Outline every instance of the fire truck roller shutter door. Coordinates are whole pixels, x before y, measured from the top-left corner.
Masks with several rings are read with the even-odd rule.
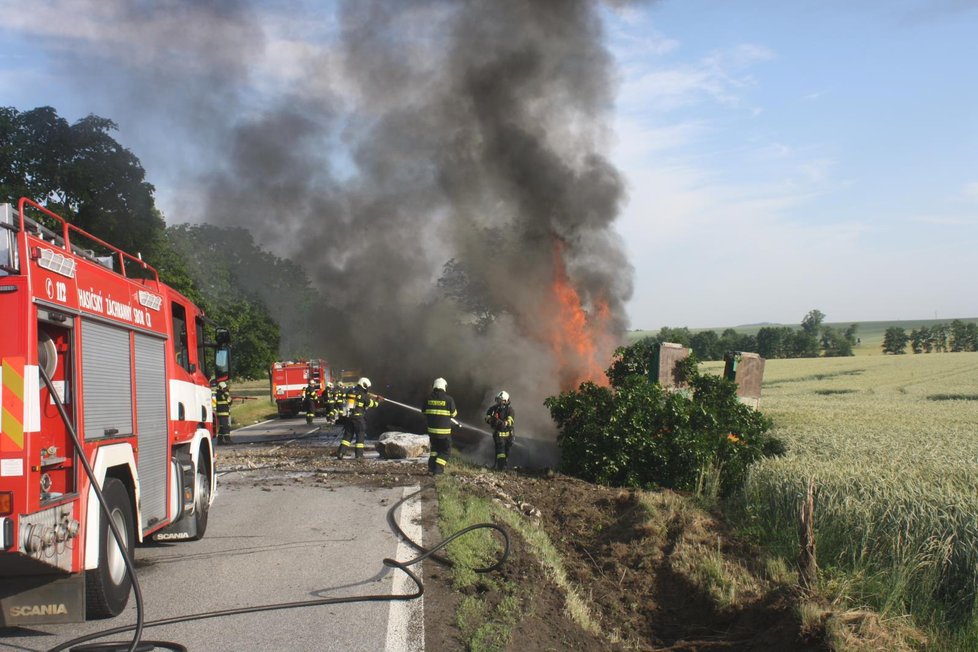
[[[129,331],[95,321],[84,319],[81,325],[81,338],[84,420],[84,440],[90,440],[116,435],[127,435],[133,433],[132,412],[131,362],[129,338]]]
[[[141,496],[141,526],[144,531],[154,524],[167,517],[167,475],[169,466],[168,451],[167,407],[164,340],[139,333],[135,333],[135,369],[138,445],[139,456],[137,461]]]

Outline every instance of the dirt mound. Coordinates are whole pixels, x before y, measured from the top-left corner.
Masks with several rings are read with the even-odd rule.
[[[690,505],[688,500],[674,493],[631,492],[594,485],[563,476],[537,477],[512,473],[494,474],[483,473],[459,480],[539,522],[559,552],[569,576],[595,612],[610,641],[619,641],[627,648],[690,650],[723,649],[727,650],[824,649],[824,645],[800,640],[800,625],[785,590],[764,578],[762,569],[751,567],[756,554],[740,543],[711,515]],[[563,607],[560,595],[550,594],[557,612]],[[533,629],[533,624],[523,622],[523,628]]]

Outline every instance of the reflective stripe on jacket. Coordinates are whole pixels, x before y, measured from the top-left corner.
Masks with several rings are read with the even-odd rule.
[[[452,435],[453,419],[458,415],[453,398],[442,390],[434,389],[423,405],[422,410],[427,422],[427,434],[432,435]]]
[[[229,416],[230,412],[230,405],[231,399],[229,390],[226,388],[222,389],[218,388],[215,396],[216,398],[216,412],[218,416]]]

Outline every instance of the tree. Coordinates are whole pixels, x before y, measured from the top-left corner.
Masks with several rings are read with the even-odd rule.
[[[820,348],[820,343],[817,334],[811,334],[804,330],[792,330],[791,337],[788,346],[789,355],[787,357],[795,358],[818,357]]]
[[[786,352],[786,341],[790,339],[792,329],[785,327],[765,327],[760,328],[756,336],[758,354],[767,359],[773,359],[787,357]]]
[[[693,334],[690,338],[690,347],[693,353],[698,359],[706,361],[722,359],[724,351],[721,345],[719,337],[715,331],[711,330],[705,330]]]
[[[470,274],[466,266],[456,259],[452,258],[444,264],[442,274],[437,282],[437,286],[444,296],[454,301],[465,313],[469,314],[474,318],[476,329],[480,332],[485,332],[496,318],[498,311],[491,300],[488,289],[484,281],[477,276]]]
[[[883,354],[905,354],[907,344],[910,338],[902,327],[889,327],[885,330],[882,346]]]
[[[617,386],[623,383],[626,377],[633,375],[648,376],[650,363],[655,349],[660,343],[655,337],[646,337],[629,346],[620,347],[615,351],[611,366],[607,370],[606,374],[612,386]]]
[[[160,237],[166,225],[155,206],[153,186],[145,180],[145,172],[138,158],[109,135],[118,128],[111,120],[91,115],[70,124],[50,107],[41,107],[22,113],[10,107],[0,111],[0,193],[5,201],[15,201],[25,195],[97,237],[129,253],[141,253],[151,264],[166,242]]]
[[[812,336],[817,336],[821,325],[825,318],[825,314],[815,308],[807,313],[801,322],[801,327],[804,332]]]
[[[313,321],[307,311],[308,306],[317,303],[304,271],[289,261],[284,261],[258,248],[249,232],[240,228],[222,228],[210,225],[172,225],[167,232],[176,251],[189,262],[189,273],[200,289],[205,309],[212,320],[231,330],[234,351],[235,373],[241,377],[261,378],[280,354],[283,330],[287,330],[293,338],[288,345],[304,351],[306,357],[320,355],[322,344],[300,338],[314,338],[317,332],[304,320]]]
[[[843,332],[844,338],[851,344],[849,345],[855,346],[857,342],[856,334],[858,329],[858,324],[852,322]]]
[[[949,326],[943,322],[932,326],[931,329],[931,337],[933,349],[937,352],[947,352],[948,348],[948,342],[950,331]]]
[[[956,352],[978,351],[978,324],[972,322],[966,323],[956,318],[950,325],[950,351]]]
[[[667,327],[662,327],[659,332],[655,337],[655,341],[659,343],[670,342],[680,344],[685,347],[690,347],[692,335],[688,327],[675,328]]]
[[[828,326],[823,326],[821,336],[821,345],[824,357],[841,357],[854,355],[853,350],[853,341],[843,332]]]
[[[757,347],[756,338],[750,335],[742,334],[731,328],[727,328],[721,333],[719,345],[721,350],[720,355],[718,359],[722,359],[723,354],[729,351],[754,351]]]
[[[929,327],[922,327],[917,329],[913,329],[910,334],[910,345],[913,352],[917,354],[925,352],[928,353],[932,350],[932,341]]]
[[[618,350],[608,374],[612,387],[600,387],[589,382],[581,384],[579,389],[548,398],[545,403],[558,427],[562,470],[587,480],[609,485],[647,488],[657,486],[724,495],[729,494],[743,483],[749,466],[762,457],[784,453],[784,444],[768,435],[771,421],[736,398],[736,384],[719,376],[698,374],[694,357],[681,364],[681,371],[689,387],[689,393],[669,392],[647,378],[647,350],[655,343],[644,341]],[[621,373],[628,368],[634,369],[635,373]]]

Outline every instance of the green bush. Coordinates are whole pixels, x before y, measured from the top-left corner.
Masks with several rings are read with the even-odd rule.
[[[600,387],[590,382],[581,384],[579,388],[547,399],[545,403],[558,427],[562,472],[605,485],[650,488],[658,486],[724,496],[742,485],[749,465],[762,457],[784,453],[784,444],[767,434],[770,420],[737,400],[735,384],[718,376],[699,374],[692,358],[683,363],[680,371],[688,386],[680,391],[669,391],[647,379],[643,364],[628,364],[632,373],[622,373],[624,362],[642,358],[629,346],[616,351],[616,358],[608,372],[612,387]]]

